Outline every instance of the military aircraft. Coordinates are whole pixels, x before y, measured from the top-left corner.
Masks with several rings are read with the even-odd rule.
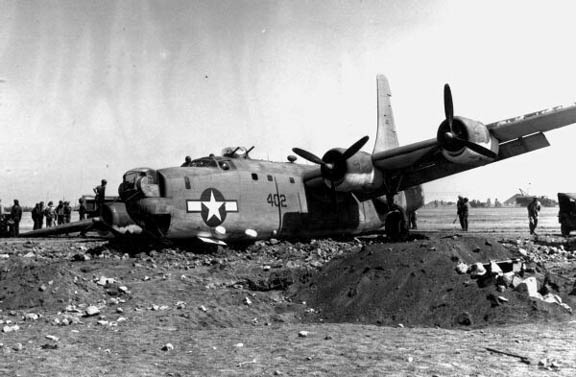
[[[447,83],[444,88],[444,106],[445,118],[440,124],[435,138],[399,147],[391,106],[389,82],[384,75],[377,75],[378,122],[375,145],[371,154],[360,150],[368,141],[368,136],[363,137],[347,148],[332,148],[321,157],[299,148],[294,148],[292,152],[315,165],[295,163],[296,156],[289,156],[289,162],[275,162],[251,159],[246,148],[230,148],[221,156],[212,155],[192,160],[187,166],[158,169],[138,168],[126,171],[118,191],[131,218],[146,231],[158,237],[170,239],[185,239],[196,238],[209,243],[223,244],[231,242],[274,238],[303,238],[344,235],[355,235],[380,231],[383,227],[388,235],[395,238],[405,232],[405,212],[415,210],[424,204],[421,184],[528,152],[550,146],[543,132],[576,123],[576,104],[561,106],[486,125],[478,121],[454,115],[451,90]]]

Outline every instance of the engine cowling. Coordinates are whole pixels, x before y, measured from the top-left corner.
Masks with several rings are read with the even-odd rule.
[[[322,167],[322,174],[325,184],[329,187],[333,186],[336,191],[345,192],[361,191],[368,192],[381,186],[383,179],[381,171],[375,168],[373,164],[371,155],[365,152],[359,152],[345,160],[340,158],[346,149],[341,148],[335,148],[327,151],[322,160],[333,167],[329,169]]]
[[[487,163],[492,161],[497,157],[499,148],[499,142],[489,131],[487,127],[481,122],[457,116],[451,119],[451,127],[448,119],[444,120],[438,128],[437,139],[442,151],[443,156],[450,161],[459,164],[474,165]],[[492,152],[491,154],[486,152],[480,153],[484,149]]]
[[[379,186],[382,181],[382,175],[379,170],[374,168],[372,161],[371,155],[359,150],[365,145],[369,138],[368,136],[364,136],[346,149],[340,148],[334,148],[325,153],[322,159],[307,151],[299,148],[293,148],[293,152],[305,159],[316,164],[320,165],[322,177],[326,185],[335,191],[341,191],[346,192],[360,190],[365,192]]]

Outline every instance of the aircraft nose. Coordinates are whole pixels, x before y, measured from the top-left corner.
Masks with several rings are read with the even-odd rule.
[[[137,200],[143,197],[156,197],[160,196],[160,187],[158,183],[158,173],[156,170],[148,168],[140,168],[131,170],[125,173],[123,177],[123,180],[118,189],[119,195],[123,201]]]

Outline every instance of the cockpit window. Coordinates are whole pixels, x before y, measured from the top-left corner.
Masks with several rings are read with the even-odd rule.
[[[189,166],[194,167],[202,167],[219,168],[225,171],[235,169],[235,165],[232,161],[228,159],[224,159],[216,158],[209,156],[210,157],[205,157],[194,160],[190,162]]]
[[[215,160],[211,158],[200,158],[202,159],[197,159],[192,161],[190,165],[190,166],[195,167],[217,167],[217,164]]]
[[[234,168],[234,164],[231,161],[227,160],[219,160],[218,163],[221,169],[224,170],[229,170],[232,168]]]

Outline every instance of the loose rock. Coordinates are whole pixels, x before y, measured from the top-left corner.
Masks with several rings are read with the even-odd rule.
[[[97,307],[92,305],[85,309],[84,316],[92,316],[96,315],[100,313],[100,309]]]
[[[174,350],[174,346],[170,343],[166,343],[168,344],[163,345],[161,349],[163,351],[170,351]]]

